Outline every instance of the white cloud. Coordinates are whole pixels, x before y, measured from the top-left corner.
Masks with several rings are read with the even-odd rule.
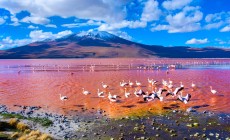
[[[3,39],[2,42],[5,43],[12,43],[14,41],[9,37],[7,37]]]
[[[29,35],[30,37],[33,41],[37,41],[44,40],[48,38],[53,38],[53,36],[52,32],[44,32],[41,30],[34,30],[36,31],[31,31]]]
[[[187,32],[191,32],[196,31],[200,29],[200,25],[199,23],[195,23],[193,24],[189,24],[185,26],[181,26],[180,28],[178,27],[176,27],[168,25],[158,25],[152,28],[151,27],[151,31],[155,32],[154,31],[168,30],[168,33],[176,33]]]
[[[106,24],[106,23],[101,25],[101,26],[98,27],[98,30],[101,31],[112,31],[119,30],[119,29],[128,27],[129,28],[143,28],[147,26],[147,23],[142,21],[132,21],[122,20],[124,21],[110,24]]]
[[[158,2],[154,0],[148,0],[145,4],[141,18],[141,21],[150,22],[148,21],[158,20],[161,14],[161,11],[158,7]]]
[[[228,42],[222,40],[217,38],[217,39],[214,40],[217,42],[219,43],[217,44],[223,45],[224,44],[228,44]],[[230,45],[230,40],[229,43]]]
[[[18,17],[17,19],[16,15],[11,15],[10,17],[12,22],[18,22]]]
[[[168,1],[164,1],[162,4],[163,7],[168,10],[172,10],[181,9],[186,6],[190,4],[192,1],[193,0],[166,0]]]
[[[230,25],[228,25],[226,26],[219,31],[221,32],[230,32]]]
[[[209,14],[205,17],[205,21],[209,23],[212,22],[226,21],[230,20],[230,12],[221,12],[219,13]]]
[[[31,29],[38,29],[38,27],[37,26],[29,25],[28,28]]]
[[[46,18],[40,17],[30,16],[28,16],[24,18],[19,22],[31,23],[38,24],[43,24],[41,25],[47,24],[51,21],[50,20]]]
[[[73,34],[73,32],[69,30],[64,30],[66,31],[62,31],[56,34],[53,34],[55,38],[59,38],[70,34]]]
[[[5,19],[0,17],[0,25],[5,23]]]
[[[41,30],[33,30],[35,31],[31,31],[29,35],[30,37],[33,41],[33,42],[36,41],[41,41],[47,39],[54,39],[59,38],[63,36],[65,36],[73,33],[71,32],[73,31],[67,30],[63,31],[56,34],[54,34],[51,32],[44,32]]]
[[[221,12],[219,13],[209,14],[205,17],[206,25],[205,24],[204,29],[218,29],[222,27],[222,26],[226,26],[219,31],[222,32],[228,31],[228,27],[227,24],[230,24],[230,12]]]
[[[98,26],[102,24],[103,23],[99,21],[89,20],[86,22],[76,23],[66,24],[60,25],[63,27],[71,28],[75,28],[85,26]]]
[[[8,16],[3,16],[3,19],[8,19]]]
[[[75,28],[80,27],[80,24],[78,23],[71,23],[69,24],[65,24],[61,25],[62,27],[71,28]]]
[[[18,26],[20,25],[20,24],[18,19],[15,14],[14,14],[10,16],[11,22],[14,22],[9,25]]]
[[[45,27],[56,28],[57,28],[57,26],[53,24],[48,24],[46,25],[45,26]]]
[[[170,30],[170,26],[168,25],[160,25],[152,24],[153,28],[151,28],[151,31],[154,31],[152,32],[157,31],[166,30]]]
[[[182,11],[173,15],[169,14],[171,15],[166,16],[166,20],[168,23],[169,24],[155,25],[151,28],[151,31],[155,31],[168,30],[169,33],[187,32],[190,32],[199,30],[201,28],[199,23],[202,19],[203,18],[203,14],[200,10],[199,12],[199,7],[195,7],[188,6],[184,7]]]
[[[88,19],[99,20],[110,22],[121,20],[123,20],[123,19],[125,15],[124,6],[128,1],[120,0],[112,1],[114,0],[60,0],[56,1],[52,0],[32,0],[34,1],[28,0],[19,1],[15,0],[0,0],[0,7],[8,10],[12,13],[14,14],[24,10],[29,12],[34,17],[41,17],[45,18],[53,16],[60,16],[65,18],[68,17],[74,17],[72,16],[82,19]]]
[[[108,32],[115,35],[121,38],[128,40],[132,40],[132,37],[130,35],[129,36],[127,32],[121,31],[111,31],[113,32]]]
[[[186,44],[205,44],[209,42],[207,38],[203,39],[199,39],[193,38],[191,39],[187,41],[186,40]]]
[[[166,19],[169,23],[169,24],[173,26],[178,27],[186,25],[191,24],[198,22],[202,19],[203,15],[203,13],[198,10],[198,7],[185,7],[182,12],[180,12],[174,15],[168,15],[166,18]]]
[[[207,30],[212,29],[216,29],[222,26],[224,23],[223,21],[219,21],[221,22],[211,23],[210,23],[204,26],[204,29],[209,29]]]
[[[4,38],[0,41],[0,50],[11,49],[9,48],[17,47],[21,46],[26,45],[32,42],[45,40],[46,39],[54,39],[62,37],[67,35],[72,34],[72,31],[68,30],[63,31],[56,33],[58,34],[54,34],[51,32],[44,32],[41,30],[34,30],[36,31],[31,31],[29,37],[30,35],[30,38],[24,39],[16,39],[14,40],[10,38],[12,37],[8,37]]]
[[[12,37],[7,37],[1,40],[3,41],[0,41],[0,50],[2,50],[9,49],[14,47],[21,46],[31,43],[31,40],[29,39],[18,39],[14,40],[10,38]]]

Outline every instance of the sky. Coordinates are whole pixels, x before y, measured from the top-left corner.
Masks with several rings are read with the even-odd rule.
[[[0,50],[3,50],[21,46],[33,42],[48,39],[54,39],[71,34],[86,31],[106,31],[126,39],[144,44],[153,45],[160,45],[168,47],[177,46],[206,47],[211,47],[230,48],[230,5],[229,0],[0,0]]]

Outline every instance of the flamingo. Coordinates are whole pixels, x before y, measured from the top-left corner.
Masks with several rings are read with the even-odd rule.
[[[170,79],[170,77],[168,83],[171,84],[174,82],[171,80]]]
[[[152,83],[152,86],[157,84],[158,81],[152,81],[151,85]]]
[[[108,88],[109,86],[103,83],[105,82],[102,82],[102,83],[102,87],[104,88]]]
[[[161,100],[159,101],[163,101],[163,97],[162,94],[164,91],[168,91],[166,89],[160,88],[159,89],[156,93],[157,96],[155,96]]]
[[[162,79],[162,82],[163,86],[167,87],[168,84],[166,80]]]
[[[131,88],[134,84],[134,83],[129,80],[129,85]]]
[[[135,97],[140,97],[141,95],[145,95],[145,92],[144,92],[140,89],[138,92],[136,88],[134,94],[137,96]]]
[[[174,88],[173,87],[172,83],[171,82],[170,84],[166,86],[170,89]]]
[[[141,83],[137,81],[136,80],[136,85],[139,86],[141,86]]]
[[[187,104],[191,97],[191,94],[187,94],[187,95],[183,97],[181,92],[181,95],[178,95],[178,100],[179,100],[185,104]]]
[[[123,80],[124,81],[120,82],[120,86],[123,87],[124,87],[130,84],[127,83]]]
[[[216,90],[212,89],[212,86],[210,86],[211,93],[216,94],[218,92]]]
[[[103,99],[104,96],[104,92],[102,91],[100,92],[98,88],[98,97],[102,97]]]
[[[183,82],[180,82],[180,86],[183,87],[185,86],[181,83]]]
[[[84,90],[84,88],[82,88],[83,91],[81,92],[85,95],[92,94],[88,91]]]
[[[130,92],[127,92],[125,87],[125,96],[127,99],[130,95]]]
[[[174,96],[173,97],[177,95],[178,92],[184,89],[184,87],[177,87],[173,92],[171,91],[166,94],[166,96],[170,95]]]
[[[152,84],[153,79],[150,80],[148,77],[148,83],[151,84]]]
[[[153,97],[149,95],[151,95],[151,93],[148,95],[143,95],[143,97],[144,101],[148,101],[148,102],[153,100],[155,98],[151,98]],[[145,93],[148,94],[148,91]]]
[[[108,98],[111,102],[117,102],[119,100],[116,98],[120,98],[120,96],[116,95],[111,95],[111,93],[109,91]]]
[[[192,82],[191,87],[194,88],[195,88],[196,85]]]
[[[59,96],[60,94],[60,99],[61,101],[65,101],[69,99],[68,98],[67,96],[62,96],[60,93]]]
[[[152,91],[153,92],[148,95],[149,96],[144,96],[144,101],[151,101],[156,98],[157,98],[161,101],[163,101],[163,96],[162,95],[163,91],[167,91],[165,89],[161,88],[157,91],[158,92]]]
[[[148,83],[152,85],[152,86],[157,85],[155,84],[159,81],[154,81],[153,79],[151,80],[148,79]]]

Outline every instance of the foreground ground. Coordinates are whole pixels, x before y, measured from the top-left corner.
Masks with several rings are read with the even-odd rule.
[[[66,116],[39,112],[37,116],[41,116],[37,118],[32,115],[23,115],[17,112],[11,112],[8,110],[4,111],[1,107],[0,139],[16,139],[20,137],[14,133],[24,134],[26,136],[39,133],[40,139],[50,139],[49,135],[54,139],[92,139],[131,139],[129,140],[136,139],[217,139],[230,140],[230,114],[216,114],[206,111],[199,113],[193,108],[186,111],[176,110],[169,110],[165,109],[164,113],[159,114],[155,114],[148,112],[144,112],[141,116],[135,114],[120,118],[115,118],[111,119],[106,117],[106,112],[102,110],[88,111],[83,108],[81,112],[78,112],[78,115],[74,115]],[[9,123],[12,123],[12,119],[8,118],[15,118],[27,125],[29,129],[40,130],[38,131],[34,131],[26,129],[18,129],[10,126]],[[48,133],[45,135],[42,133]]]

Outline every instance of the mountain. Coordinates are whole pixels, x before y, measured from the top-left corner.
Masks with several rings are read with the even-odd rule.
[[[226,49],[214,48],[211,47],[207,48],[197,48],[176,46],[172,47],[167,47],[152,45],[146,45],[138,43],[133,42],[103,31],[92,31],[90,32],[81,32],[77,34],[73,34],[69,35],[53,40],[48,39],[43,41],[37,42],[32,43],[27,45],[3,51],[0,51],[0,59],[28,59],[43,58],[105,58],[128,57],[148,57],[157,57],[180,58],[230,58],[230,49]]]

